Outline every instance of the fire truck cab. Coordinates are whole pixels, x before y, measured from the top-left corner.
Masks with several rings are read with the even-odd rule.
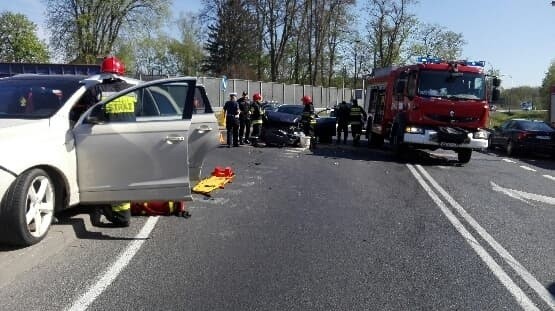
[[[484,129],[488,121],[489,109],[486,76],[483,71],[484,62],[454,61],[445,61],[437,58],[419,57],[417,64],[400,67],[392,67],[376,69],[367,81],[365,108],[368,113],[366,128],[366,134],[370,146],[380,146],[387,139],[397,154],[403,154],[410,148],[427,149],[434,150],[439,148],[453,150],[457,153],[459,162],[464,163],[469,162],[473,149],[488,148],[488,133]],[[499,95],[498,88],[500,81],[495,79],[491,99],[496,100]]]

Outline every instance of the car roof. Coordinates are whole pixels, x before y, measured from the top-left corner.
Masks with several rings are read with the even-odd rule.
[[[59,80],[66,81],[80,81],[88,77],[89,76],[83,75],[63,75],[59,74],[52,75],[30,74],[19,74],[17,75],[12,76],[8,77],[2,79],[7,80],[54,80],[61,81]]]

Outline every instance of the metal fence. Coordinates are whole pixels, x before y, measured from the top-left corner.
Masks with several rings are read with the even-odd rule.
[[[240,98],[242,92],[246,91],[252,99],[253,93],[261,93],[265,101],[274,101],[280,104],[301,104],[301,96],[308,95],[312,97],[315,108],[331,108],[343,100],[347,101],[351,100],[352,92],[351,88],[337,88],[333,87],[327,88],[317,86],[279,83],[254,81],[237,79],[228,79],[225,91],[222,86],[222,78],[203,77],[199,77],[198,82],[204,85],[209,99],[213,106],[221,108],[228,99],[228,94],[232,92],[236,92]]]

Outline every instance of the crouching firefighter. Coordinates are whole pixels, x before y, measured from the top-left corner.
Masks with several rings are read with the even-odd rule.
[[[350,109],[349,117],[350,119],[351,131],[353,139],[353,145],[358,147],[359,143],[362,130],[362,126],[366,118],[366,114],[364,110],[358,105],[357,99],[352,99],[352,105]]]
[[[125,71],[124,64],[115,57],[109,57],[104,59],[101,68],[102,74],[107,74],[100,87],[102,94],[102,98],[108,97],[115,93],[130,87],[134,85],[125,82],[121,77]],[[136,110],[137,98],[135,93],[132,92],[115,99],[109,102],[104,106],[105,118],[111,122],[136,122]],[[95,226],[106,226],[100,222],[100,216],[102,213],[111,224],[107,226],[126,227],[130,225],[131,215],[131,206],[130,202],[118,202],[110,205],[100,206],[95,209],[92,219]]]
[[[250,119],[252,126],[251,138],[250,140],[253,146],[257,147],[259,146],[259,142],[261,138],[262,132],[263,119],[264,111],[262,107],[262,95],[259,93],[255,93],[253,96],[253,102],[250,107]]]

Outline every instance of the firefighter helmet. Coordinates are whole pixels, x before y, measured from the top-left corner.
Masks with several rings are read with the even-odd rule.
[[[301,98],[301,99],[303,103],[303,104],[308,105],[306,104],[310,104],[312,103],[312,99],[311,96],[306,95]]]
[[[253,96],[253,100],[256,101],[262,101],[262,95],[259,93],[255,93]]]
[[[114,73],[119,75],[123,75],[125,71],[125,67],[123,63],[117,58],[113,56],[109,56],[111,57],[106,57],[103,61],[101,67],[101,72],[104,73]]]

